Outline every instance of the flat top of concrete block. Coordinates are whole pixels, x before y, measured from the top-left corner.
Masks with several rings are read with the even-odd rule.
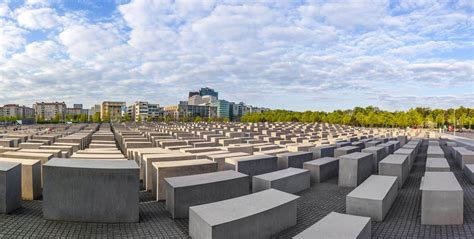
[[[263,191],[243,196],[221,201],[190,207],[190,209],[196,213],[207,223],[212,226],[223,224],[253,215],[264,212],[276,207],[298,199],[298,196],[274,189],[269,189]]]
[[[381,146],[372,146],[370,147],[369,147],[362,149],[362,152],[372,152],[376,151],[385,150],[385,148]]]
[[[8,162],[21,163],[23,165],[28,165],[41,164],[41,161],[39,160],[30,159],[26,159],[8,158],[0,158],[0,161]]]
[[[87,150],[79,150],[75,153],[80,154],[116,154],[122,156],[124,155],[118,150],[93,150],[95,151]]]
[[[76,168],[99,169],[139,169],[138,165],[134,161],[130,160],[102,160],[80,159],[53,158],[43,165],[45,167],[53,167]]]
[[[458,153],[462,154],[466,153],[468,154],[473,151],[467,149],[464,147],[459,146],[457,147],[452,147],[452,149]]]
[[[94,146],[109,147],[111,147],[115,148],[117,146],[114,144],[103,144],[95,143],[91,143],[89,146],[89,147]]]
[[[216,164],[216,163],[210,160],[206,159],[194,159],[190,160],[184,160],[170,161],[154,162],[152,163],[153,167],[158,168],[170,168],[175,167],[192,166],[199,165],[212,164]]]
[[[221,150],[221,148],[219,147],[199,147],[195,148],[187,148],[179,150],[182,152],[186,152],[196,150],[207,150],[211,151],[215,150],[213,151]]]
[[[141,145],[152,146],[152,142],[144,141],[143,142],[139,141],[128,141],[124,143],[126,146],[131,145]],[[108,145],[115,146],[115,144],[114,144],[109,144]],[[102,145],[106,145],[108,144],[102,144]]]
[[[56,142],[52,145],[65,145],[74,146],[78,146],[81,144],[79,143],[71,143],[67,142],[69,143],[63,142]]]
[[[363,228],[368,224],[370,224],[371,218],[369,217],[356,216],[347,214],[343,214],[335,212],[331,212],[326,216],[312,226],[302,232],[295,237],[295,239],[302,238],[315,238],[315,236],[323,238],[356,238],[360,233]]]
[[[347,151],[357,149],[359,149],[359,147],[355,146],[345,146],[343,147],[338,148],[335,150],[340,150]]]
[[[432,154],[444,154],[444,151],[442,150],[440,146],[428,146],[427,153]]]
[[[22,164],[19,163],[6,161],[5,161],[0,161],[0,171],[8,171]]]
[[[457,153],[463,156],[474,155],[474,151],[473,151],[466,149],[465,150],[457,151]]]
[[[347,195],[347,197],[360,198],[366,199],[381,200],[385,197],[390,189],[391,189],[392,185],[397,183],[397,177],[393,176],[376,175],[372,175],[368,178],[361,184]]]
[[[86,151],[93,152],[98,151],[103,151],[114,152],[119,150],[115,147],[112,148],[87,148],[82,151]]]
[[[224,147],[220,147],[225,150],[229,149],[233,148],[231,149],[238,148],[253,148],[253,145],[249,144],[235,144],[227,146]]]
[[[58,153],[62,151],[59,149],[22,149],[16,152],[20,152],[37,153]]]
[[[226,159],[226,161],[233,162],[237,162],[250,161],[254,160],[267,159],[276,158],[276,156],[269,155],[265,155],[263,154],[261,155],[252,155],[239,157],[235,157]]]
[[[12,151],[7,151],[9,152],[0,153],[4,156],[12,155],[10,156],[17,155],[22,155],[34,157],[50,157],[54,156],[50,153],[36,153],[30,152]]]
[[[389,155],[380,161],[379,163],[392,164],[402,164],[404,161],[408,159],[408,155],[404,154],[399,154],[395,155],[391,154],[393,155]]]
[[[163,153],[161,154],[144,154],[143,157],[144,160],[153,159],[178,159],[176,160],[185,159],[191,159],[195,158],[195,155],[191,154],[179,153]]]
[[[406,144],[400,149],[414,149],[419,146],[415,144]]]
[[[297,152],[290,152],[278,154],[275,156],[280,157],[289,157],[294,156],[307,155],[311,155],[312,158],[313,153],[311,152],[299,151]]]
[[[20,143],[20,145],[44,145],[44,143],[34,142],[22,142],[24,143]]]
[[[105,158],[125,158],[123,154],[111,153],[96,153],[90,152],[92,153],[87,153],[75,154],[70,157],[73,158],[98,158],[96,159]]]
[[[444,158],[427,158],[426,163],[426,167],[437,168],[450,168],[450,167],[446,159]]]
[[[406,148],[401,148],[399,149],[395,151],[394,150],[394,154],[409,154],[413,153],[414,149]]]
[[[276,148],[278,149],[264,150],[266,151],[254,152],[257,154],[277,154],[290,152],[287,149],[283,148]]]
[[[465,164],[464,167],[468,169],[470,172],[474,172],[474,164]]]
[[[372,154],[371,153],[355,152],[353,153],[352,153],[340,156],[340,159],[359,159],[370,156],[371,158],[372,156]]]
[[[401,142],[397,140],[391,140],[386,143],[392,144],[396,144]]]
[[[180,187],[184,187],[198,185],[211,183],[225,181],[240,178],[245,178],[249,176],[247,175],[236,171],[230,170],[216,172],[200,174],[165,178],[165,179],[173,188]]]
[[[325,164],[331,162],[340,160],[338,158],[330,157],[324,157],[322,158],[321,158],[305,162],[304,164],[319,165]]]
[[[323,145],[321,146],[316,146],[315,149],[326,149],[330,148],[334,149],[338,147],[334,145]]]
[[[459,183],[456,178],[452,172],[425,172],[425,174],[422,180],[420,187],[421,190],[434,191],[462,191],[462,189]]]
[[[304,169],[289,167],[289,168],[272,172],[258,175],[254,176],[253,177],[269,181],[275,180],[286,177],[292,176],[296,174],[306,173],[310,171],[306,169]]]
[[[150,147],[146,148],[139,148],[129,149],[132,151],[139,153],[146,153],[163,152],[171,152],[170,150],[156,147]]]
[[[221,154],[211,155],[207,156],[214,160],[219,159],[225,158],[236,157],[248,156],[249,154],[242,152],[235,152],[231,153],[227,153]]]
[[[230,153],[229,151],[221,150],[217,151],[209,151],[203,152],[193,153],[193,155],[200,156],[204,155],[205,156],[215,155],[220,154],[225,154]]]

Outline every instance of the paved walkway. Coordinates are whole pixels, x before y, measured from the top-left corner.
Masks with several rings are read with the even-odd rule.
[[[21,237],[62,238],[187,238],[188,220],[172,220],[165,208],[165,203],[153,201],[150,193],[141,192],[140,199],[140,223],[120,224],[79,223],[48,221],[43,219],[41,210],[42,200],[24,202],[22,208],[9,215],[0,215],[0,237],[7,238]],[[453,159],[450,154],[446,154],[449,163],[464,191],[464,224],[457,226],[421,226],[420,220],[421,193],[419,189],[421,178],[424,173],[427,145],[423,144],[413,168],[404,186],[400,191],[391,209],[383,222],[372,222],[372,234],[374,238],[474,238],[474,185],[470,184],[457,166],[453,165]],[[345,196],[354,188],[337,186],[337,177],[326,182],[318,184],[300,194],[301,197],[298,202],[298,214],[297,225],[276,235],[275,238],[290,238],[313,224],[332,211],[345,213]],[[442,146],[446,153],[447,148]]]

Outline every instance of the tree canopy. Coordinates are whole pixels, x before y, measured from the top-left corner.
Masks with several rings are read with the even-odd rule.
[[[245,114],[241,119],[242,122],[323,122],[335,124],[343,124],[368,127],[406,127],[429,128],[442,127],[443,125],[456,123],[456,126],[460,127],[471,128],[474,123],[474,108],[470,108],[460,107],[456,109],[434,109],[418,107],[410,109],[407,111],[398,111],[392,112],[380,109],[372,106],[364,107],[356,107],[350,110],[336,110],[332,112],[314,111],[297,112],[284,110],[272,110],[259,113],[255,113]]]

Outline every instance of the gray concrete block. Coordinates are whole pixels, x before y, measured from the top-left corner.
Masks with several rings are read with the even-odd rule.
[[[345,155],[344,155],[339,158],[339,172],[338,174],[339,186],[352,187],[356,187],[365,180],[372,174],[373,160],[372,154],[366,153],[357,152]]]
[[[305,169],[295,168],[289,168],[280,170],[264,174],[253,176],[252,181],[252,191],[257,192],[272,188],[282,191],[290,193],[297,193],[304,190],[308,189],[310,186],[310,175],[309,171]]]
[[[335,239],[344,238],[371,239],[371,218],[344,214],[339,213],[335,212],[331,212],[323,218],[305,230],[292,238],[296,239],[333,238]]]
[[[278,154],[276,155],[278,159],[278,169],[285,169],[290,167],[297,168],[303,168],[303,164],[308,161],[311,161],[313,158],[313,154],[310,152],[290,152],[288,153]]]
[[[13,162],[0,161],[0,213],[4,214],[9,213],[20,207],[21,207],[21,179],[22,175],[21,168],[21,164]]]
[[[410,171],[416,159],[415,149],[405,148],[401,148],[399,149],[394,151],[393,155],[406,155],[408,159],[408,162]]]
[[[425,171],[428,172],[450,172],[450,167],[447,160],[444,158],[427,158],[426,161]]]
[[[4,158],[0,158],[0,161],[16,163],[21,163],[21,185],[22,183],[21,190],[21,200],[32,200],[36,199],[41,196],[42,192],[41,179],[42,178],[41,173],[41,162],[38,160],[24,159]]]
[[[217,163],[207,159],[200,159],[198,160],[183,160],[173,161],[155,162],[152,164],[153,168],[152,175],[152,193],[157,200],[166,200],[165,178],[199,174],[206,173],[217,172]]]
[[[253,155],[249,156],[228,158],[224,161],[226,162],[225,169],[228,170],[234,170],[245,174],[251,176],[272,172],[278,170],[278,161],[276,156],[264,155]]]
[[[250,179],[247,175],[234,171],[228,170],[226,171],[216,172],[192,175],[176,177],[165,178],[166,196],[166,208],[171,214],[173,218],[188,218],[189,214],[189,207],[204,204],[220,201],[245,195],[250,194]]]
[[[356,152],[360,152],[360,148],[355,146],[343,146],[345,147],[340,147],[335,149],[334,153],[334,157],[337,158],[338,158],[344,155],[350,154]]]
[[[189,218],[189,235],[194,239],[224,238],[228,239],[251,238],[269,238],[273,235],[292,226],[296,225],[296,200],[300,197],[273,189],[267,190],[240,197],[202,205],[190,207]]]
[[[426,172],[421,182],[420,189],[422,191],[421,210],[421,225],[458,225],[463,224],[463,190],[452,172]]]
[[[50,160],[44,167],[43,215],[45,219],[52,220],[83,222],[114,223],[138,222],[139,218],[139,168],[134,161],[128,160],[95,160],[59,159],[54,158]]]
[[[427,158],[445,158],[444,152],[440,146],[438,145],[429,145],[427,151]]]
[[[472,185],[473,183],[474,185],[474,164],[466,164],[464,167],[463,171],[465,176],[468,178]]]
[[[365,181],[346,196],[346,213],[353,215],[370,217],[375,221],[379,222],[383,221],[394,201],[398,193],[397,178],[392,176],[372,175]]]
[[[319,183],[331,178],[338,176],[339,166],[339,161],[337,158],[329,157],[324,157],[322,158],[310,161],[304,163],[303,168],[309,170],[310,172],[310,178],[312,183]]]
[[[408,156],[406,155],[389,155],[381,161],[379,163],[379,175],[392,176],[398,177],[397,178],[397,180],[398,188],[402,188],[404,183],[406,180],[409,174],[410,169],[409,171]]]
[[[333,145],[330,145],[326,146],[317,146],[313,148],[309,148],[308,151],[313,153],[313,159],[315,159],[327,157],[334,157],[334,151],[336,148],[337,147]]]
[[[217,163],[217,171],[224,171],[225,169],[225,160],[226,158],[239,157],[246,156],[250,155],[248,153],[240,152],[235,152],[229,153],[230,152],[223,154],[208,155],[206,158],[211,160]]]
[[[378,172],[378,163],[387,156],[387,155],[386,151],[384,147],[380,147],[374,146],[373,147],[369,147],[362,150],[363,153],[371,153],[373,157],[373,172]]]

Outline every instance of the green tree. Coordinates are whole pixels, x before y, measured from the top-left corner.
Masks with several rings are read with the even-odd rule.
[[[93,116],[93,120],[91,120],[95,123],[100,123],[101,121],[100,112],[95,112]]]
[[[199,116],[198,116],[194,118],[194,122],[196,123],[200,123],[202,120],[203,119]]]
[[[109,113],[105,113],[103,118],[103,122],[110,122],[111,121],[110,114]]]
[[[60,113],[56,113],[52,120],[52,123],[60,123],[61,121],[61,114]]]
[[[123,121],[126,122],[130,122],[131,120],[131,118],[129,114],[127,112],[125,115],[124,113]]]

